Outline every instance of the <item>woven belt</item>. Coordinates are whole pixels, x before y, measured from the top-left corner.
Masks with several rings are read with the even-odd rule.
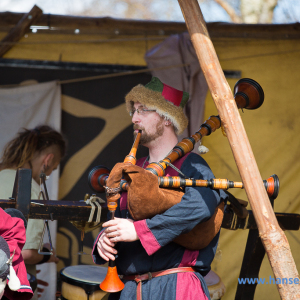
[[[196,271],[192,268],[190,267],[181,267],[177,268],[174,268],[161,271],[153,272],[152,273],[150,272],[140,275],[133,275],[123,276],[122,280],[132,280],[136,281],[137,285],[137,300],[142,300],[142,286],[141,282],[146,280],[150,280],[153,278],[171,274],[187,272],[194,272]]]

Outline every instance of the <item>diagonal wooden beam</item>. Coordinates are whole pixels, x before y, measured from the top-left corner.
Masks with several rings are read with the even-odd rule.
[[[273,271],[276,278],[292,278],[294,284],[277,284],[278,291],[282,299],[300,299],[300,289],[299,284],[295,284],[295,279],[299,281],[299,275],[286,237],[284,233],[280,228],[269,200],[246,133],[231,90],[226,80],[213,45],[209,36],[205,22],[197,0],[178,0],[193,44],[200,64],[204,74],[214,101],[223,124],[241,177],[256,221],[261,239],[268,256]]]
[[[41,16],[42,16],[43,12],[38,6],[34,5],[34,6],[30,11],[29,13],[25,14],[13,29],[1,40],[0,45],[0,57],[3,57],[4,54],[13,47],[14,43],[19,41],[29,29],[32,24]]]

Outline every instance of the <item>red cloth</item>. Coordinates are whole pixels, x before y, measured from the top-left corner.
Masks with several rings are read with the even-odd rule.
[[[15,249],[15,252],[12,265],[21,284],[21,288],[17,291],[11,291],[8,286],[6,286],[4,294],[8,299],[16,300],[20,299],[24,300],[31,299],[33,295],[33,293],[27,278],[27,273],[24,261],[21,252],[26,240],[26,233],[23,220],[19,218],[14,218],[9,215],[0,207],[0,234],[6,241],[9,247],[10,251],[10,255],[12,255]]]
[[[164,87],[162,92],[162,96],[167,100],[171,102],[176,106],[179,107],[181,103],[183,94],[183,92],[173,88],[171,86],[164,84],[163,83]]]

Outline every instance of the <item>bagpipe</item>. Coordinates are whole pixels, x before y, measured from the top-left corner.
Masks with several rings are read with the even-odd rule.
[[[136,154],[141,134],[140,131],[137,135],[130,152],[126,157],[123,163],[117,163],[111,171],[107,168],[103,166],[96,166],[89,173],[88,180],[90,187],[97,192],[106,192],[107,205],[113,219],[114,213],[117,207],[117,202],[120,197],[120,192],[127,191],[127,206],[130,213],[134,220],[140,220],[150,218],[165,211],[181,201],[185,187],[203,187],[215,189],[243,188],[243,183],[230,181],[226,179],[213,179],[207,180],[184,178],[178,176],[172,177],[164,177],[166,168],[177,160],[193,150],[196,143],[200,141],[203,137],[211,134],[222,126],[221,120],[219,116],[212,116],[202,124],[197,132],[190,137],[184,139],[175,146],[168,156],[165,157],[162,161],[151,163],[144,169],[136,165]],[[172,241],[190,250],[197,250],[206,248],[219,231],[221,227],[224,213],[224,208],[225,204],[222,200],[221,203],[217,206],[213,215],[210,219],[197,225],[188,233],[182,234]],[[263,104],[264,98],[264,93],[260,85],[255,81],[249,78],[245,78],[240,80],[235,84],[234,91],[234,97],[238,108],[243,109],[257,109]],[[275,174],[263,182],[270,198],[276,199],[279,191],[279,178]],[[105,286],[100,286],[103,290],[111,292],[121,290],[108,287],[107,281],[104,279]],[[110,261],[110,266],[114,263]]]

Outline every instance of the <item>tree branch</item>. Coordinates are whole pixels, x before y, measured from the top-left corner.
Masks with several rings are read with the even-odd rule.
[[[241,17],[238,16],[233,8],[230,4],[223,0],[213,0],[217,3],[226,11],[230,18],[231,18],[232,22],[237,23],[242,23],[242,21]]]

